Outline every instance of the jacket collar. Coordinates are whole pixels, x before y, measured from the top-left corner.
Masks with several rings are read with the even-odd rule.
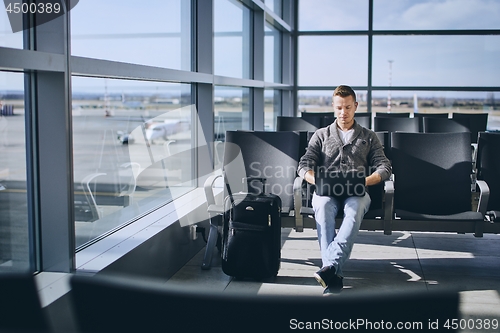
[[[352,129],[354,129],[354,130],[353,134],[349,142],[345,144],[350,144],[361,134],[362,128],[354,119],[354,123]],[[335,119],[335,120],[330,126],[330,132],[333,133],[334,138],[340,142],[342,142],[338,132],[337,119]]]

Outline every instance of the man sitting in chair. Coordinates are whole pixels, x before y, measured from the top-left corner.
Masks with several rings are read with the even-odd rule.
[[[300,160],[297,174],[311,184],[315,184],[316,180],[315,170],[322,169],[328,172],[345,172],[353,170],[365,177],[365,186],[374,185],[389,178],[392,172],[390,162],[384,154],[383,147],[376,134],[372,131],[357,124],[354,117],[358,104],[355,93],[351,87],[342,85],[335,88],[332,104],[337,118],[331,125],[317,130],[311,138],[306,152]],[[313,195],[312,204],[315,215],[318,239],[322,258],[322,268],[313,275],[324,288],[324,295],[341,292],[343,285],[343,279],[342,266],[349,257],[363,218],[370,206],[371,200],[367,191],[360,195],[355,195],[353,191],[346,188],[344,195],[318,195],[317,189]],[[343,207],[344,214],[342,224],[337,234],[335,227],[335,220],[339,207]]]

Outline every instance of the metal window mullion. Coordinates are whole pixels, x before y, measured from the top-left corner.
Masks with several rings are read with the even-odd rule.
[[[434,29],[436,30],[373,30],[373,35],[500,35],[500,29],[485,29],[463,30],[440,30]]]
[[[291,23],[291,30],[281,32],[281,62],[280,66],[281,70],[281,82],[289,86],[289,91],[283,90],[280,91],[280,110],[277,115],[282,115],[291,116],[294,112],[293,94],[295,73],[293,72],[295,67],[294,62],[293,39],[292,35],[297,27],[293,25],[293,21],[295,5],[293,4],[297,1],[287,1],[283,3],[283,18],[286,22]]]
[[[162,82],[202,83],[212,83],[213,79],[211,74],[186,71],[174,69],[162,68],[144,65],[131,64],[100,59],[94,59],[75,56],[71,56],[72,74],[77,75],[93,77],[104,77],[120,79],[146,80]]]
[[[482,30],[377,30],[370,29],[366,30],[329,30],[307,31],[299,31],[298,36],[348,36],[373,34],[375,36],[396,35],[400,36],[405,35],[436,35],[434,36],[443,35],[500,35],[500,29]]]
[[[283,59],[283,32],[279,31],[278,30],[276,35],[275,33],[274,44],[274,49],[278,51],[277,52],[273,52],[274,56],[273,60],[274,64],[273,69],[274,69],[273,76],[273,82],[277,82],[282,83],[283,81],[283,65],[282,67]]]
[[[263,11],[265,16],[265,19],[274,26],[278,29],[284,31],[291,31],[292,28],[290,26],[285,20],[280,17],[266,6],[263,1],[259,0],[252,0],[252,1],[254,5],[253,7]]]
[[[38,190],[40,220],[41,270],[53,272],[70,272],[74,270],[75,237],[74,228],[74,196],[72,152],[71,81],[69,63],[69,22],[68,13],[35,28],[36,37],[35,50],[60,55],[63,65],[62,71],[39,70],[35,77],[35,105],[34,114],[36,130],[36,143],[38,149],[34,163],[37,167],[38,178],[35,185]]]
[[[254,11],[245,7],[242,9],[243,14],[242,21],[242,46],[243,46],[241,62],[242,62],[242,77],[247,78],[254,79],[255,77],[256,66],[255,65],[255,38],[256,40],[255,31],[256,25],[255,21],[257,18]],[[249,15],[245,15],[245,10],[249,9]],[[248,27],[247,31],[244,29]]]
[[[214,169],[215,153],[213,145],[214,137],[214,78],[213,74],[214,68],[214,40],[213,7],[213,0],[193,0],[193,37],[192,41],[193,51],[193,69],[195,72],[189,75],[196,75],[195,80],[202,75],[203,81],[193,82],[195,94],[193,98],[195,102],[197,114],[194,119],[198,120],[193,127],[197,134],[197,146],[208,144],[208,149],[196,149],[196,160],[206,162],[195,164],[195,175],[201,185]],[[203,153],[208,153],[209,156],[204,156]]]
[[[479,92],[486,91],[491,92],[500,91],[500,86],[373,86],[371,90],[382,91],[386,90],[405,91],[446,91]]]
[[[294,76],[293,70],[294,66],[293,55],[292,38],[291,33],[283,32],[281,35],[281,62],[280,66],[281,70],[281,83],[289,88],[286,90],[281,90],[280,95],[280,99],[279,103],[280,107],[280,110],[277,115],[291,116],[294,115],[293,90],[295,89],[294,84]]]
[[[36,107],[36,101],[35,72],[25,70],[24,79],[25,130],[26,174],[28,230],[29,268],[30,272],[36,272],[41,270],[41,241],[40,218],[38,185],[38,167],[37,163],[38,159],[36,114],[34,111]],[[34,19],[33,15],[23,15],[23,46],[24,50],[20,50],[18,56],[6,56],[0,57],[0,59],[13,59],[17,60],[26,54],[33,55],[35,41],[34,28],[30,27]],[[22,60],[17,64],[19,67],[25,69],[27,65],[34,62],[25,59],[25,64]],[[17,50],[9,50],[15,52]]]
[[[500,91],[500,86],[389,86],[371,86],[371,91],[383,91],[387,90],[404,91],[458,91],[478,92],[485,91],[493,92]],[[332,90],[336,88],[336,86],[298,86],[298,90]],[[350,86],[355,90],[367,90],[369,86]]]
[[[252,30],[251,35],[252,35],[250,49],[252,50],[250,62],[252,63],[251,68],[253,68],[253,73],[251,78],[257,81],[264,81],[264,71],[265,67],[264,65],[265,57],[264,55],[265,51],[264,40],[265,36],[264,29],[265,24],[264,15],[263,11],[254,11],[252,16],[253,16],[252,24],[250,25]]]
[[[181,56],[181,69],[190,71],[193,70],[192,62],[193,54],[191,57],[187,58],[181,55],[190,54],[192,31],[193,24],[192,23],[193,21],[191,13],[192,4],[191,1],[181,1],[181,10],[180,17],[181,15],[180,30]]]
[[[293,81],[292,64],[293,64],[292,57],[293,52],[292,51],[292,38],[290,33],[283,32],[280,34],[281,38],[281,53],[280,51],[281,61],[280,65],[281,73],[281,83],[293,85]]]
[[[291,105],[293,108],[292,115],[296,117],[298,110],[298,29],[299,15],[298,10],[299,6],[298,1],[300,0],[295,0],[293,4],[293,15],[292,19],[293,23],[291,37],[292,61],[293,75],[292,79],[293,85],[292,97],[292,101]]]
[[[251,16],[252,18],[250,26],[251,42],[250,47],[251,51],[250,68],[252,68],[252,78],[257,84],[259,80],[263,85],[260,87],[250,88],[249,101],[250,120],[249,128],[255,130],[264,130],[264,76],[265,67],[264,63],[265,59],[265,44],[264,40],[265,36],[265,21],[264,12],[256,7],[252,12]]]
[[[32,111],[35,110],[36,92],[34,73],[28,71],[25,75],[24,83],[25,119],[26,160],[27,199],[28,215],[29,255],[30,271],[38,271],[41,269],[40,218],[38,185],[38,167],[37,163],[38,159],[37,136],[36,113]]]

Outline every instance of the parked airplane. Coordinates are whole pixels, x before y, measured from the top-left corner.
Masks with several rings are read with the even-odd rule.
[[[161,139],[168,140],[169,136],[185,131],[189,130],[190,124],[188,121],[181,119],[166,119],[162,122],[157,122],[151,121],[145,122],[144,129],[145,127],[145,138],[149,141],[150,145],[154,143],[154,140]],[[120,131],[117,132],[119,141],[124,144],[130,144],[135,141],[133,136],[129,134]]]
[[[161,123],[146,123],[145,128],[146,126],[146,136],[147,140],[151,143],[155,140],[161,138],[168,141],[168,137],[175,134],[189,129],[189,124],[185,121],[180,120],[182,119],[166,119]]]

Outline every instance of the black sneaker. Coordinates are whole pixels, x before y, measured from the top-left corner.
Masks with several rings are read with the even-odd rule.
[[[314,275],[315,279],[321,284],[323,288],[327,288],[330,280],[335,276],[336,276],[336,271],[334,266],[326,266],[314,273]]]
[[[334,275],[330,280],[323,293],[324,296],[328,296],[332,295],[339,294],[343,288],[343,278],[337,275]]]

